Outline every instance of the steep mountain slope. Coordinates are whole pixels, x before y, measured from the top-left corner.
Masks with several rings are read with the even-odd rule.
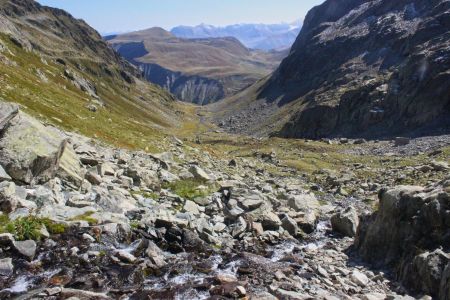
[[[280,49],[289,49],[294,42],[301,28],[301,22],[298,21],[291,24],[239,24],[222,27],[218,27],[210,25],[203,24],[196,26],[179,26],[172,29],[171,32],[176,36],[182,38],[203,38],[226,37],[234,37],[241,41],[245,46],[251,49],[269,50]]]
[[[221,104],[216,110],[227,110],[221,114],[222,124],[238,131],[257,133],[276,133],[281,136],[317,138],[327,136],[380,136],[406,134],[418,134],[438,129],[449,131],[450,118],[450,2],[442,0],[404,0],[398,1],[376,0],[328,0],[323,4],[312,9],[308,14],[301,32],[290,53],[273,75],[264,82]],[[260,115],[249,122],[245,120],[250,115]],[[269,123],[273,128],[267,130]]]
[[[160,88],[139,79],[140,73],[137,69],[114,52],[98,33],[81,20],[77,20],[64,11],[42,6],[32,0],[0,0],[0,99],[21,104],[23,109],[32,114],[64,128],[130,147],[147,144],[150,142],[142,140],[142,135],[154,136],[181,123],[175,112],[180,109],[172,96]]]
[[[201,104],[207,104],[231,95],[247,87],[276,68],[283,57],[288,52],[272,52],[268,53],[249,50],[235,38],[185,39],[178,38],[161,28],[152,28],[150,29],[106,38],[111,45],[123,56],[143,70],[145,76],[148,80],[161,86],[170,91],[183,101]]]

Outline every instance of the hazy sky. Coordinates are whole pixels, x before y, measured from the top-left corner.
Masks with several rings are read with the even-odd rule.
[[[323,0],[37,0],[41,4],[64,9],[77,18],[81,18],[102,33],[129,31],[157,26],[169,29],[178,25],[197,25],[201,23],[216,25],[226,25],[240,23],[270,23],[291,22],[303,18],[310,8],[325,1]]]

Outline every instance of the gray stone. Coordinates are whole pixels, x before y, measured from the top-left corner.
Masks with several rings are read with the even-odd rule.
[[[260,218],[260,221],[264,230],[278,230],[278,229],[282,223],[281,222],[280,218],[274,213],[272,212],[268,212]]]
[[[185,205],[184,203],[183,209],[184,211],[193,214],[199,214],[200,212],[197,204],[194,202],[190,200],[186,200]]]
[[[301,195],[293,195],[289,196],[288,201],[288,206],[294,210],[297,211],[305,211],[311,209],[317,209],[321,206],[317,199],[313,194],[303,194]]]
[[[5,213],[10,213],[15,211],[18,205],[18,199],[16,195],[16,186],[13,182],[9,182],[7,181],[5,182],[1,182],[0,185],[0,210]]]
[[[0,133],[6,128],[11,120],[18,114],[19,110],[18,106],[17,105],[4,102],[0,101]]]
[[[282,223],[282,227],[287,231],[293,236],[295,237],[298,234],[299,230],[298,226],[295,220],[286,215],[281,221]]]
[[[355,270],[350,274],[350,278],[352,281],[354,283],[362,287],[365,287],[369,282],[369,280],[367,276],[360,272]]]
[[[134,263],[137,259],[135,256],[128,252],[124,250],[119,250],[115,252],[115,254],[118,258],[124,262],[129,263]]]
[[[6,128],[0,141],[0,163],[11,177],[16,180],[29,184],[33,182],[45,182],[54,177],[59,167],[59,161],[64,149],[66,142],[65,138],[59,131],[52,127],[42,125],[41,123],[25,114],[21,112],[11,121],[10,126]]]
[[[356,235],[357,228],[359,224],[359,218],[356,210],[352,207],[349,207],[343,211],[339,212],[335,214],[331,217],[331,224],[334,231],[339,233],[345,236],[352,237]]]
[[[0,164],[0,182],[4,181],[8,181],[13,179],[6,173],[6,172]]]
[[[8,276],[12,275],[14,271],[14,267],[12,263],[12,259],[10,258],[3,258],[5,259],[0,259],[0,275],[3,276]]]
[[[404,146],[410,144],[410,138],[402,137],[396,137],[394,142],[395,144],[395,146]]]
[[[31,240],[27,240],[25,241],[15,241],[13,242],[13,246],[17,252],[31,260],[33,259],[36,253],[37,246],[35,241]]]
[[[211,180],[210,176],[202,169],[200,167],[193,165],[189,168],[189,172],[197,179],[200,180],[207,181]]]
[[[103,181],[100,175],[99,176],[96,172],[90,171],[88,171],[85,176],[85,179],[89,181],[91,184],[96,185],[100,185]]]

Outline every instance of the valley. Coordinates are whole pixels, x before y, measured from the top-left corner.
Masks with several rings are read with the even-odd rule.
[[[328,0],[311,10],[291,51],[273,52],[250,50],[234,37],[176,36],[160,27],[103,38],[92,27],[62,10],[43,6],[33,0],[0,0],[0,299],[131,299],[263,299],[378,300],[450,300],[450,153],[449,106],[450,34],[448,27],[449,1]]]
[[[183,101],[203,105],[215,102],[243,90],[260,79],[270,74],[287,54],[289,50],[265,52],[258,50],[249,50],[236,39],[231,37],[213,38],[184,39],[176,37],[169,32],[161,28],[151,28],[151,29],[114,36],[105,39],[124,57],[142,70],[145,78],[169,91]]]

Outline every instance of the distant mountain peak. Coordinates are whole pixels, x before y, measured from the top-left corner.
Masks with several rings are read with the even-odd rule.
[[[177,37],[190,39],[201,38],[228,37],[226,36],[234,37],[241,41],[247,48],[265,50],[284,49],[288,48],[292,45],[301,29],[302,21],[298,20],[291,23],[267,24],[236,24],[224,26],[216,26],[204,23],[194,26],[178,26],[172,29],[171,33]]]

